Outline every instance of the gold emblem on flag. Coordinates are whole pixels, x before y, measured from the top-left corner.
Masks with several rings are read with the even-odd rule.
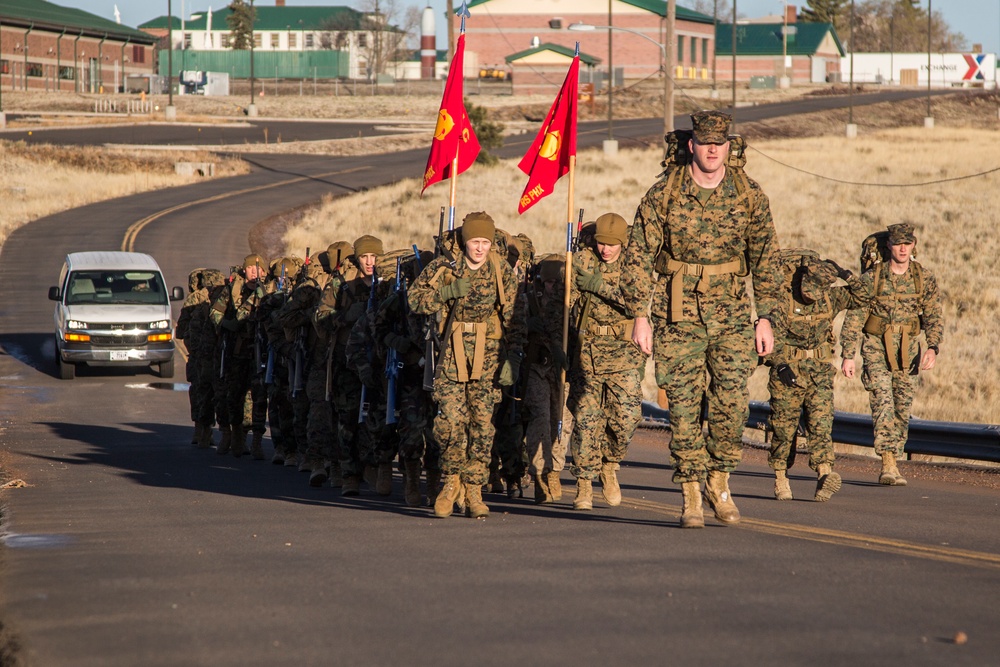
[[[545,159],[556,160],[560,149],[562,140],[560,130],[546,133],[539,150],[539,156]]]
[[[444,139],[454,127],[455,123],[451,116],[448,113],[446,109],[440,109],[438,121],[435,129],[434,138],[439,141]]]

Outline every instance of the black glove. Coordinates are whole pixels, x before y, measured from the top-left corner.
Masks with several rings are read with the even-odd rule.
[[[797,383],[796,376],[787,363],[782,363],[775,367],[778,378],[780,382],[789,387],[798,387]]]
[[[349,306],[344,315],[344,321],[351,323],[356,322],[367,310],[367,301],[357,301]]]
[[[373,368],[370,364],[364,364],[358,367],[358,375],[364,385],[370,389],[375,389],[379,388],[379,380]]]
[[[404,354],[410,350],[413,346],[412,341],[406,336],[390,332],[385,335],[383,341],[386,346],[394,350],[400,354]]]
[[[832,260],[827,259],[826,262],[835,271],[837,276],[841,279],[846,281],[853,277],[853,274],[851,270],[840,267],[837,263]]]
[[[551,351],[552,361],[558,367],[560,367],[565,370],[569,370],[569,361],[566,354],[561,347],[557,347]]]
[[[239,331],[240,327],[238,321],[233,318],[225,318],[221,320],[220,326],[224,329],[230,331],[235,332]]]

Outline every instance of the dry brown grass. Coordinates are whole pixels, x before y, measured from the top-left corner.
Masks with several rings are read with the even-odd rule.
[[[203,152],[148,152],[113,150],[96,147],[63,147],[5,142],[0,141],[0,172],[3,182],[3,206],[0,210],[0,244],[15,229],[37,218],[92,203],[150,190],[193,182],[201,178],[196,176],[179,176],[174,173],[174,163],[178,161],[211,161],[217,164],[217,177],[248,172],[246,164],[229,158],[225,160]]]
[[[860,241],[869,233],[906,218],[917,223],[920,258],[938,277],[944,302],[946,332],[938,367],[921,377],[913,414],[928,419],[992,423],[1000,407],[1000,385],[996,384],[1000,339],[991,322],[1000,300],[1000,275],[996,265],[1000,242],[996,234],[995,194],[1000,178],[1000,145],[995,98],[987,95],[975,104],[935,102],[937,128],[880,129],[867,122],[889,114],[873,106],[855,114],[863,134],[856,140],[845,139],[839,112],[802,119],[802,124],[822,137],[753,141],[754,134],[777,133],[792,120],[740,128],[752,139],[748,170],[769,195],[780,242],[784,247],[809,246],[847,266],[857,267]],[[379,235],[389,247],[404,247],[415,241],[427,248],[436,229],[439,207],[447,202],[448,184],[434,185],[421,200],[418,181],[414,179],[387,187],[326,202],[320,209],[310,212],[284,236],[287,253],[307,246],[322,247],[335,240],[352,240],[364,232]],[[528,233],[541,252],[561,251],[565,240],[567,178],[561,180],[556,192],[519,218],[515,208],[526,179],[511,160],[492,168],[476,167],[459,177],[458,218],[471,210],[488,210],[507,231]],[[626,150],[610,161],[596,150],[580,153],[576,187],[576,206],[586,208],[588,220],[608,210],[631,216],[642,195],[659,173],[659,149]],[[837,379],[837,409],[867,412],[867,395],[858,382]],[[753,399],[766,400],[765,375],[760,370],[751,383]],[[904,118],[916,113],[922,125],[920,101],[916,105],[896,105]]]

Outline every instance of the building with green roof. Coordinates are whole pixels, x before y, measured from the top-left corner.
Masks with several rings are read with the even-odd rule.
[[[616,82],[622,78],[635,79],[663,76],[663,45],[666,40],[666,2],[662,0],[604,0],[575,0],[570,3],[561,0],[473,0],[468,4],[471,17],[466,20],[467,57],[485,70],[498,69],[518,70],[513,86],[518,87],[517,76],[530,75],[530,58],[511,58],[543,44],[573,50],[578,42],[582,52],[599,61],[596,67],[601,70],[614,67]],[[679,6],[676,10],[675,34],[679,43],[683,44],[677,63],[685,76],[705,77],[712,64],[716,50],[713,17]],[[598,27],[588,31],[568,30],[574,23]],[[611,23],[616,29],[611,32],[611,59],[607,29],[610,3]],[[454,26],[457,33],[459,24],[457,18]]]
[[[369,78],[379,71],[385,71],[393,60],[407,58],[410,50],[406,48],[406,34],[395,25],[386,24],[385,17],[362,13],[348,6],[288,6],[280,3],[276,5],[255,5],[254,50],[271,61],[285,63],[335,60],[347,63],[327,72],[327,77]],[[211,53],[232,52],[232,34],[227,20],[232,11],[225,6],[216,11],[199,11],[181,19],[174,16],[172,24],[175,69],[190,58],[204,64],[231,58],[223,56],[212,58]],[[152,35],[166,36],[169,17],[161,16],[139,25],[140,29]],[[291,64],[281,75],[295,78],[312,75],[311,65],[297,74]],[[324,57],[320,52],[338,52]],[[202,54],[196,58],[188,51]]]
[[[43,0],[3,0],[0,4],[0,85],[6,89],[87,92],[112,92],[121,88],[126,76],[151,74],[153,70],[155,38],[146,33],[81,10],[62,6]]]
[[[835,80],[839,76],[841,60],[846,53],[832,24],[798,22],[790,11],[788,22],[767,23],[737,22],[735,31],[736,81],[778,81],[786,76],[789,83],[821,83]],[[717,80],[731,82],[733,75],[733,24],[718,24],[716,37],[717,51]]]

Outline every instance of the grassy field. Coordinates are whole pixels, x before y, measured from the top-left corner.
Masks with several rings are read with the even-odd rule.
[[[946,332],[938,367],[922,376],[913,415],[927,419],[993,423],[1000,406],[1000,386],[996,381],[999,336],[992,325],[1000,292],[1000,276],[996,265],[1000,242],[996,230],[995,193],[1000,183],[1000,137],[995,96],[985,96],[973,105],[964,99],[935,103],[936,128],[922,128],[923,102],[893,105],[894,109],[867,108],[855,121],[873,120],[856,140],[843,137],[846,111],[740,128],[750,139],[748,172],[768,193],[782,247],[808,247],[857,270],[860,241],[868,234],[905,219],[915,223],[919,240],[917,257],[938,276],[944,302]],[[364,232],[379,235],[389,248],[405,247],[414,241],[427,248],[436,230],[439,207],[448,201],[448,183],[434,185],[420,198],[417,178],[368,192],[331,200],[307,214],[285,234],[283,252],[300,254],[303,247],[321,248],[336,240],[352,240]],[[477,166],[459,177],[457,218],[472,210],[487,210],[507,231],[528,233],[540,252],[562,251],[565,237],[567,178],[561,180],[556,192],[519,218],[515,210],[526,179],[511,160],[492,167]],[[596,150],[579,154],[575,202],[590,220],[609,210],[631,218],[641,196],[659,174],[659,149],[627,150],[610,160]],[[858,380],[840,378],[837,383],[837,409],[866,413],[867,397]],[[758,371],[751,384],[754,399],[766,400],[764,371]],[[803,129],[818,136],[789,139],[755,139],[799,134]],[[912,127],[880,129],[893,118]]]

